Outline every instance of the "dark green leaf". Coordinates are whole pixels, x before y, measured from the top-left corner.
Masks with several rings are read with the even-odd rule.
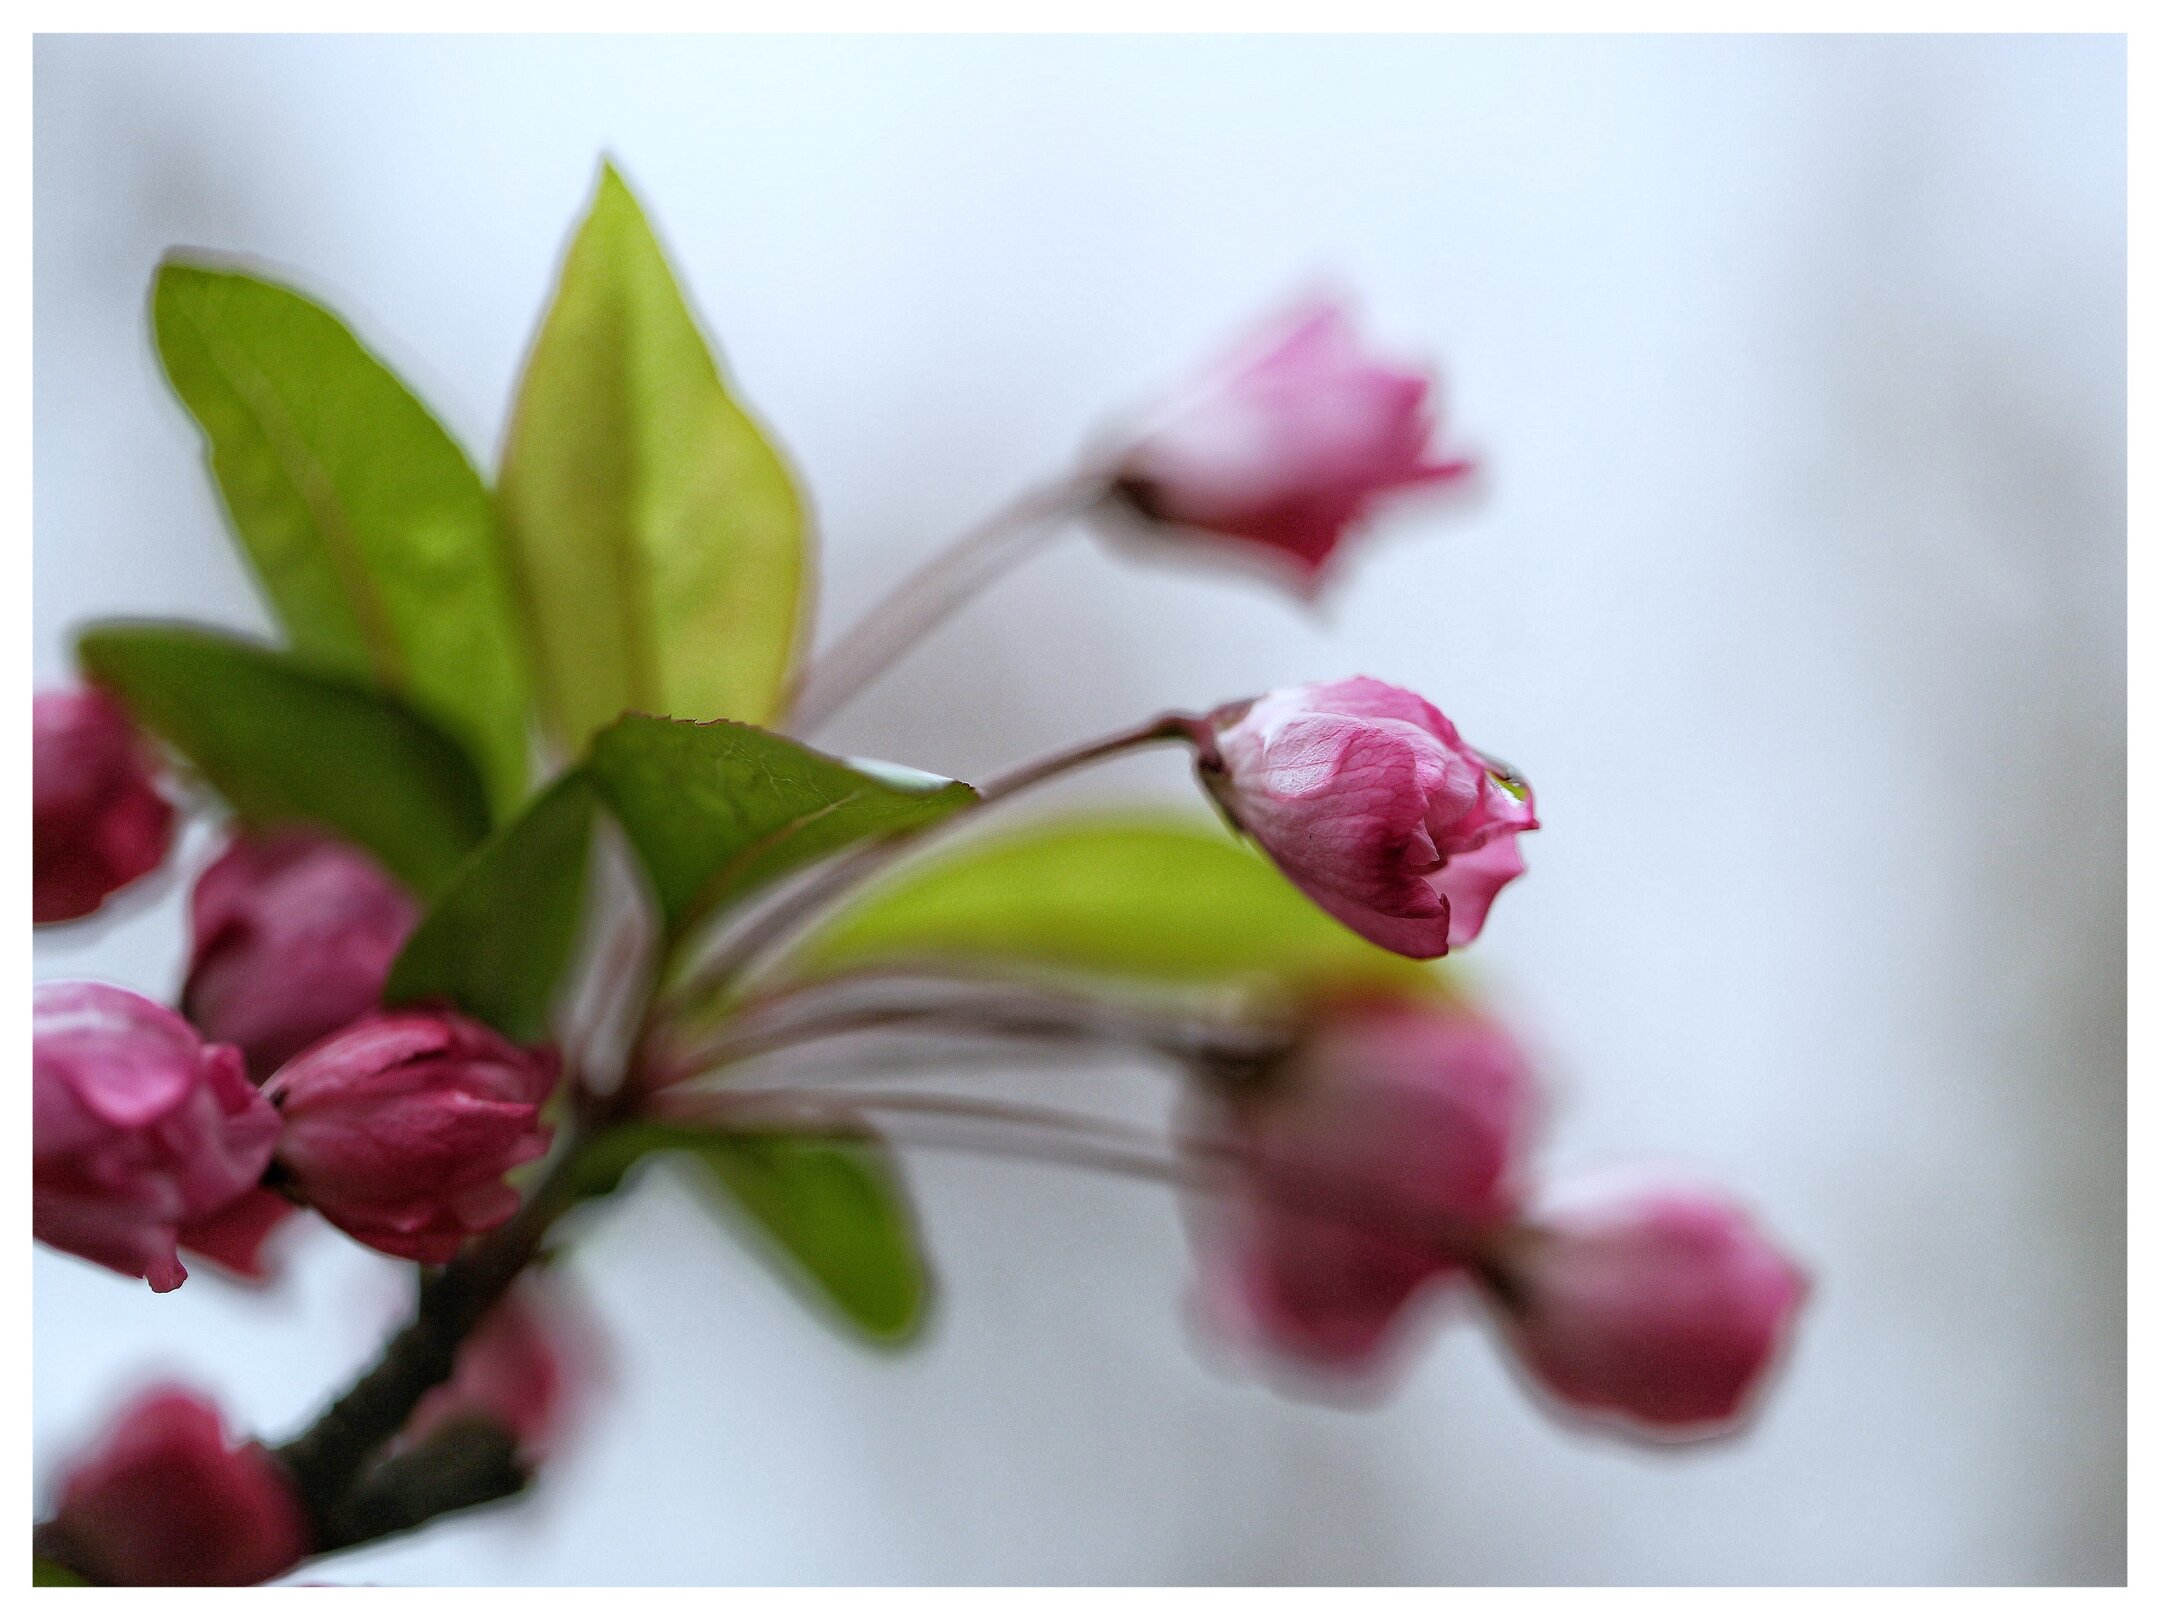
[[[289,288],[231,268],[169,259],[158,272],[152,301],[157,348],[172,385],[197,422],[232,524],[294,648],[326,667],[370,678],[443,723],[479,761],[498,809],[507,810],[522,796],[528,755],[523,679],[509,588],[487,490],[465,455],[417,397],[330,312]]]
[[[91,1582],[85,1577],[57,1562],[34,1554],[33,1559],[33,1587],[58,1586],[91,1586]]]
[[[879,964],[963,963],[977,968],[1042,969],[1181,984],[1238,983],[1329,987],[1366,984],[1411,987],[1436,983],[1431,969],[1368,944],[1312,905],[1268,861],[1210,826],[1178,818],[1123,816],[1060,820],[975,845],[915,868],[808,937],[782,971],[807,978]]]
[[[929,1290],[903,1185],[889,1155],[873,1137],[728,1132],[642,1121],[619,1127],[590,1144],[579,1163],[581,1196],[594,1197],[613,1192],[632,1165],[650,1153],[681,1153],[689,1160],[702,1187],[731,1213],[747,1218],[761,1240],[758,1245],[789,1279],[872,1339],[895,1343],[913,1335],[921,1323]]]
[[[178,750],[245,821],[261,825],[303,821],[326,827],[367,848],[424,897],[436,894],[489,831],[486,793],[470,760],[449,735],[393,697],[343,676],[323,672],[292,655],[219,633],[172,625],[110,625],[90,629],[79,639],[79,659],[88,675],[118,693],[139,721]]]
[[[390,974],[383,998],[388,1006],[440,997],[519,1042],[544,1039],[556,986],[574,944],[580,919],[595,794],[582,771],[566,775],[467,860],[402,950]]]
[[[625,709],[762,722],[779,713],[802,615],[808,568],[803,507],[781,458],[730,394],[645,217],[618,173],[604,166],[592,206],[573,240],[521,383],[501,472],[501,513],[545,719],[571,752]]]
[[[934,821],[975,801],[975,792],[964,784],[911,771],[846,762],[760,729],[727,721],[698,723],[627,714],[594,738],[589,767],[648,870],[669,925],[676,930],[798,866],[870,836]]]

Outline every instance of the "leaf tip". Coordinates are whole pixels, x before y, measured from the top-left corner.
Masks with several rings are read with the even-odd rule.
[[[642,216],[642,210],[633,187],[612,154],[602,153],[594,195],[593,211],[598,212],[604,207],[628,209]]]

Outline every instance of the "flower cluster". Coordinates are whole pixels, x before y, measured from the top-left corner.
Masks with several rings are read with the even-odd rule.
[[[176,1388],[145,1395],[63,1479],[39,1557],[95,1583],[239,1583],[523,1489],[590,1380],[592,1359],[544,1259],[558,1217],[617,1190],[642,1155],[686,1149],[854,1326],[879,1339],[911,1331],[924,1283],[888,1147],[966,1130],[973,1145],[1171,1180],[1189,1191],[1205,1316],[1233,1337],[1304,1368],[1357,1378],[1391,1367],[1433,1301],[1477,1297],[1534,1382],[1564,1407],[1664,1439],[1719,1433],[1742,1420],[1783,1348],[1806,1287],[1799,1269],[1723,1194],[1668,1188],[1576,1204],[1546,1196],[1531,1158],[1537,1090],[1516,1040],[1421,964],[1479,939],[1540,824],[1531,786],[1419,694],[1367,677],[1303,685],[1145,723],[974,787],[819,753],[800,739],[1029,538],[1087,516],[1161,551],[1240,556],[1313,593],[1352,534],[1405,493],[1462,482],[1470,465],[1439,446],[1429,378],[1369,356],[1341,307],[1314,304],[1252,342],[1127,442],[970,537],[803,672],[783,668],[734,722],[694,696],[725,657],[695,638],[755,616],[696,552],[628,572],[681,593],[644,630],[696,635],[583,692],[569,675],[615,655],[588,635],[604,568],[547,576],[546,558],[604,528],[579,511],[543,543],[526,534],[600,492],[547,483],[546,425],[607,404],[576,369],[619,320],[544,326],[524,388],[565,394],[520,416],[499,492],[507,542],[523,559],[522,621],[500,634],[504,664],[402,685],[188,632],[84,644],[91,685],[36,698],[35,919],[78,920],[167,860],[184,768],[223,806],[220,849],[193,877],[185,977],[174,1009],[110,984],[47,983],[35,995],[33,1232],[42,1243],[166,1293],[187,1279],[183,1252],[263,1280],[268,1236],[303,1208],[372,1250],[429,1268],[409,1321],[378,1364],[315,1425],[278,1448],[230,1440],[214,1407]],[[1185,960],[1162,923],[1177,860],[1111,894],[1113,833],[1029,869],[845,930],[877,909],[873,882],[940,826],[1113,753],[1163,744],[1189,749],[1200,786],[1234,833],[1179,833],[1250,910]],[[1113,1042],[1176,1061],[1183,1125],[1140,1142],[1070,1110],[806,1078],[804,1048],[887,1026],[907,1037]],[[736,436],[670,486],[675,440],[646,445],[669,546],[792,535],[784,471],[701,360],[682,369],[696,431]],[[599,813],[618,824],[648,886],[600,915],[585,855]],[[159,303],[226,278],[198,324],[267,297],[285,321],[299,297],[236,274],[173,266]],[[615,245],[580,270],[636,252],[643,219],[610,170],[594,209]],[[533,792],[521,752],[535,709],[575,763]],[[1287,909],[1319,937],[1317,977],[1269,955]],[[663,308],[673,284],[652,245],[636,308]],[[188,659],[212,659],[219,676],[188,724]],[[526,703],[510,650],[516,635],[547,690]],[[366,773],[296,781],[345,746]],[[793,586],[764,615],[787,655]],[[759,486],[756,498],[713,489],[716,466]],[[489,637],[461,619],[452,641],[476,659]],[[623,695],[651,689],[677,713],[642,714]],[[722,522],[692,522],[697,501],[736,500]],[[484,542],[492,495],[473,480],[471,507]],[[1236,994],[1188,994],[1210,972],[1237,981]],[[428,580],[450,576],[431,530]]]
[[[1225,1149],[1232,1194],[1199,1210],[1209,1306],[1243,1337],[1303,1364],[1347,1372],[1374,1371],[1399,1345],[1417,1302],[1460,1288],[1479,1292],[1534,1378],[1564,1405],[1663,1437],[1689,1437],[1731,1426],[1773,1363],[1806,1287],[1800,1273],[1722,1193],[1660,1186],[1571,1206],[1540,1208],[1525,1152],[1537,1109],[1532,1074],[1516,1041],[1484,1015],[1455,1005],[1383,1000],[1329,1008],[1265,1070],[1216,1083],[1202,1105]]]

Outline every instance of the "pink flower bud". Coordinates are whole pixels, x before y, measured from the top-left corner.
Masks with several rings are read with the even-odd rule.
[[[1219,366],[1163,424],[1131,449],[1116,473],[1116,489],[1128,506],[1145,517],[1241,543],[1309,593],[1345,536],[1382,497],[1403,489],[1459,479],[1471,470],[1464,460],[1430,458],[1429,380],[1423,375],[1382,365],[1365,355],[1344,309],[1324,301],[1295,311],[1268,334]]]
[[[597,1335],[588,1318],[559,1280],[528,1277],[492,1309],[460,1347],[451,1379],[428,1393],[409,1420],[400,1443],[410,1447],[451,1421],[478,1418],[494,1423],[515,1440],[521,1458],[536,1464],[561,1437],[583,1393],[597,1375]]]
[[[291,1193],[361,1242],[384,1252],[434,1265],[448,1262],[468,1235],[492,1229],[516,1211],[519,1195],[502,1180],[508,1170],[542,1156],[552,1135],[538,1115],[558,1073],[553,1051],[521,1048],[469,1018],[449,1012],[416,1010],[368,1015],[287,1063],[265,1087],[285,1120],[276,1158]]]
[[[149,1391],[122,1413],[97,1448],[67,1471],[57,1515],[48,1533],[55,1553],[66,1565],[102,1585],[240,1586],[269,1581],[300,1561],[310,1547],[305,1518],[282,1468],[260,1444],[231,1445],[215,1406],[194,1392],[171,1387]]]
[[[33,1018],[33,1227],[38,1240],[169,1291],[186,1279],[175,1249],[183,1228],[217,1214],[258,1186],[279,1133],[278,1115],[247,1080],[237,1049],[204,1044],[181,1017],[131,992],[97,983],[54,983],[36,988]]]
[[[1430,959],[1475,938],[1498,891],[1524,870],[1516,835],[1538,827],[1530,789],[1467,745],[1439,710],[1409,691],[1363,677],[1280,691],[1210,716],[1219,762],[1204,764],[1202,777],[1233,823],[1255,840],[1313,902],[1369,941],[1407,956]]]
[[[198,879],[191,899],[191,956],[181,1009],[207,1037],[240,1046],[258,1080],[266,1077],[295,1054],[377,1006],[391,965],[419,918],[417,903],[381,866],[357,848],[310,830],[291,828],[268,834],[239,833]]]
[[[157,759],[120,704],[107,693],[91,688],[37,694],[33,708],[33,911],[39,925],[91,915],[111,893],[156,869],[171,843],[174,809],[157,789]]]
[[[1229,1197],[1199,1210],[1203,1264],[1215,1308],[1241,1335],[1302,1361],[1346,1371],[1364,1370],[1384,1358],[1413,1299],[1435,1281],[1454,1276],[1517,1209],[1517,1162],[1529,1129],[1535,1089],[1523,1056],[1503,1030],[1457,1007],[1379,1003],[1335,1007],[1273,1068],[1222,1107],[1235,1178]]]
[[[1735,1424],[1778,1353],[1806,1291],[1806,1277],[1722,1194],[1663,1191],[1555,1215],[1525,1226],[1496,1248],[1488,1263],[1498,1310],[1529,1370],[1560,1400],[1681,1439]]]

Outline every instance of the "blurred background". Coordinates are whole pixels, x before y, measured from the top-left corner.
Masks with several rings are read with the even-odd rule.
[[[1647,1160],[1741,1188],[1818,1276],[1795,1356],[1751,1433],[1701,1450],[1647,1451],[1554,1424],[1471,1323],[1445,1324],[1389,1402],[1362,1410],[1289,1403],[1193,1338],[1179,1215],[1161,1193],[1035,1168],[922,1157],[914,1174],[943,1293],[927,1342],[901,1357],[843,1343],[659,1177],[592,1227],[572,1266],[611,1332],[613,1388],[531,1502],[322,1566],[347,1582],[2118,1582],[2124,1578],[2124,46],[2107,38],[458,39],[43,37],[35,58],[35,665],[40,683],[65,678],[70,627],[115,612],[266,625],[145,335],[147,278],[169,244],[232,250],[277,266],[343,311],[489,463],[524,347],[604,150],[638,186],[742,391],[796,457],[821,515],[828,634],[926,552],[1286,297],[1317,282],[1354,290],[1382,347],[1440,364],[1455,432],[1490,468],[1479,504],[1408,511],[1361,551],[1317,618],[1244,578],[1128,563],[1077,537],[999,588],[828,728],[830,743],[963,775],[1150,713],[1363,670],[1421,690],[1536,782],[1546,828],[1473,955],[1478,980],[1544,1056],[1556,1094],[1546,1155],[1555,1175]],[[48,1251],[36,1254],[35,1439],[40,1483],[143,1376],[178,1371],[269,1432],[294,1426],[365,1359],[401,1304],[400,1268],[315,1228],[279,1290],[253,1294],[205,1272],[169,1298]],[[163,996],[178,984],[182,887],[37,946],[39,976],[98,976]],[[1172,759],[1092,775],[1071,796],[1191,801]]]

